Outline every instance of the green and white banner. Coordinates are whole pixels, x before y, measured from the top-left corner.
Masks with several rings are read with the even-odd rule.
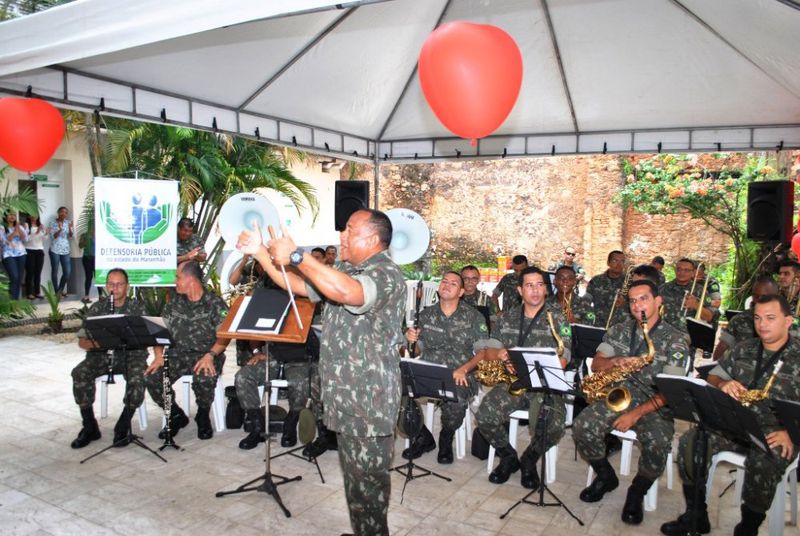
[[[94,177],[95,225],[96,284],[105,284],[107,272],[114,268],[123,268],[128,272],[130,285],[155,286],[174,286],[176,271],[177,216],[179,203],[178,182],[169,180],[125,179],[101,177]]]

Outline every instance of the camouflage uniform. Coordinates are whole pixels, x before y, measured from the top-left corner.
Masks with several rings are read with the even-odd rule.
[[[676,280],[663,284],[659,289],[659,293],[662,298],[662,302],[664,306],[664,319],[673,326],[683,331],[687,331],[685,317],[693,318],[696,313],[695,309],[689,309],[684,317],[682,306],[684,298],[693,285],[691,280],[685,285],[678,284]],[[718,308],[711,307],[712,298],[711,294],[707,291],[703,306],[711,310],[713,316],[711,324],[715,325],[719,315]],[[699,299],[702,292],[702,281],[695,285],[694,295]]]
[[[457,309],[449,316],[444,315],[439,304],[427,307],[420,314],[420,326],[421,330],[418,345],[424,360],[445,365],[452,369],[458,368],[471,358],[474,343],[487,336],[488,330],[483,315],[475,309],[463,303],[459,303]],[[471,376],[468,387],[457,386],[458,402],[440,402],[442,431],[454,432],[461,426],[470,400],[478,392],[477,383]]]
[[[173,345],[167,349],[169,360],[169,380],[170,385],[184,375],[193,375],[192,388],[195,394],[198,407],[209,408],[213,402],[217,376],[197,375],[192,369],[199,359],[212,348],[217,338],[216,333],[217,328],[227,314],[228,308],[224,301],[212,292],[205,290],[199,301],[191,302],[184,294],[176,294],[170,302],[166,304],[162,314],[174,341]],[[148,392],[157,405],[163,408],[164,403],[163,392],[163,368],[147,377],[146,382]],[[222,369],[226,355],[222,353],[213,360],[218,375],[222,374]],[[174,401],[174,391],[170,387],[170,395]]]
[[[325,426],[338,434],[338,448],[352,528],[357,535],[388,534],[387,514],[391,480],[389,472],[394,441],[393,435],[399,408],[401,386],[398,349],[405,339],[402,330],[407,290],[402,273],[383,250],[356,266],[338,261],[335,267],[361,283],[364,294],[364,305],[356,306],[327,303],[323,311],[320,362],[320,373]],[[311,285],[306,284],[309,297],[314,303],[322,298]]]
[[[666,282],[666,278],[662,271],[660,269],[658,272],[657,278],[658,276],[657,286],[661,286],[665,284]]]
[[[570,265],[567,265],[563,259],[562,260],[554,264],[549,271],[555,273],[560,268],[564,266],[569,266],[575,273],[579,281],[582,275],[585,280],[586,276],[586,272],[584,268],[578,263],[574,262]]]
[[[629,409],[642,405],[655,396],[654,379],[658,373],[685,375],[689,355],[688,336],[662,320],[648,333],[656,350],[654,361],[619,384],[626,387],[630,391],[632,399]],[[641,453],[637,474],[649,480],[656,480],[665,468],[667,457],[671,449],[674,430],[673,418],[666,407],[643,416],[633,427],[641,446]],[[606,457],[605,436],[612,431],[612,424],[622,414],[610,410],[603,400],[598,400],[582,411],[573,424],[573,433],[579,454],[590,463]],[[627,322],[611,325],[603,340],[597,351],[608,357],[641,355],[646,352],[647,347],[642,335],[639,322],[631,318]]]
[[[594,308],[592,295],[588,293],[581,297],[576,291],[572,293],[571,308],[574,319],[574,323],[582,324],[591,326],[595,325],[596,320],[596,316]],[[554,309],[563,310],[556,295],[548,297],[548,304]]]
[[[188,253],[193,249],[200,246],[200,253],[206,253],[203,244],[201,237],[197,234],[193,233],[187,240],[182,240],[178,239],[176,245],[177,256],[182,256]]]
[[[147,367],[148,350],[130,350],[125,352],[115,349],[112,362],[114,374],[123,374],[126,382],[124,403],[127,408],[134,410],[142,404],[144,398],[145,386],[144,372]],[[85,359],[78,364],[72,371],[73,385],[73,393],[76,404],[81,408],[90,408],[94,403],[96,391],[96,379],[108,372],[107,355],[105,351],[87,351]],[[138,316],[144,315],[144,309],[142,305],[128,297],[123,305],[115,308],[115,314]],[[111,307],[109,298],[105,297],[93,304],[87,314],[87,318],[111,314]],[[87,337],[84,324],[78,333],[78,337]]]
[[[492,295],[498,299],[502,294],[503,298],[502,311],[508,311],[522,304],[521,297],[517,289],[519,286],[519,279],[516,273],[508,273],[502,277],[493,291]]]
[[[754,326],[754,311],[752,307],[733,317],[726,328],[720,332],[720,342],[724,342],[728,348],[732,348],[737,343],[756,337]]]
[[[773,449],[771,457],[755,447],[749,447],[712,432],[708,434],[707,467],[711,462],[711,457],[718,452],[725,450],[734,451],[745,455],[745,476],[742,500],[752,511],[764,513],[769,510],[777,486],[791,460],[782,459],[779,449]],[[800,400],[800,340],[792,336],[780,357],[785,362],[766,399],[750,406],[765,434],[784,429],[771,410],[771,401],[777,399]],[[750,339],[739,343],[729,350],[710,373],[726,380],[735,379],[748,388],[763,388],[772,373],[772,365],[767,368],[755,385],[750,386],[755,374],[756,360],[762,345],[760,339]],[[688,484],[694,483],[692,466],[695,428],[680,437],[678,457],[678,466],[683,481]],[[774,352],[763,350],[763,363],[768,363]],[[795,454],[799,448],[795,445]]]
[[[485,306],[489,308],[490,322],[494,324],[497,320],[497,309],[494,303],[491,299],[489,295],[482,291],[476,289],[476,292],[470,295],[464,294],[461,298],[462,302],[477,308],[479,306],[479,302],[483,302]]]
[[[545,451],[558,443],[564,434],[566,410],[563,397],[559,395],[552,395],[552,406],[544,405],[544,393],[530,391],[517,396],[511,395],[505,385],[500,384],[489,391],[482,401],[476,416],[480,432],[495,449],[501,449],[508,446],[508,434],[505,424],[513,411],[527,409],[530,415],[536,417],[529,419],[531,438],[531,449],[539,455],[543,454],[540,442],[541,434],[545,434]],[[556,343],[551,333],[546,314],[548,310],[552,313],[555,327],[563,341],[565,347],[564,358],[570,361],[571,330],[559,308],[552,308],[546,304],[523,341],[519,341],[519,337],[532,320],[525,318],[522,325],[522,306],[518,307],[507,312],[498,322],[498,326],[493,338],[498,339],[507,349],[517,346],[528,347],[555,347]],[[543,431],[544,413],[549,411],[547,429]]]
[[[607,323],[609,314],[617,295],[617,291],[621,289],[625,278],[624,273],[615,279],[610,277],[607,271],[592,278],[589,282],[587,288],[587,294],[591,295],[593,299],[595,314],[595,325],[601,327],[605,327]],[[629,310],[626,304],[614,307],[614,317],[609,324],[609,327],[630,318]]]

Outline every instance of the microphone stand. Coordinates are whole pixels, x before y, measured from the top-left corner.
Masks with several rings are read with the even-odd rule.
[[[542,366],[539,361],[535,361],[534,366],[542,386],[541,391],[544,395],[542,405],[540,411],[541,418],[544,419],[543,429],[539,439],[541,453],[540,458],[540,481],[537,489],[532,490],[514,504],[504,513],[500,515],[500,519],[504,519],[511,511],[521,504],[527,504],[532,506],[545,507],[561,507],[574,519],[578,522],[580,526],[584,526],[584,522],[572,512],[546,484],[546,432],[550,413],[553,402],[553,391],[550,387],[547,380]],[[545,490],[553,498],[554,502],[545,502]],[[538,501],[529,501],[529,497],[538,492]],[[535,430],[538,426],[538,422],[532,424]]]

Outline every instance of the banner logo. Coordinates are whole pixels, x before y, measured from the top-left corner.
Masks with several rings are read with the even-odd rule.
[[[177,214],[177,206],[173,203],[168,202],[160,203],[157,195],[150,195],[148,200],[142,194],[137,192],[130,196],[129,201],[123,196],[112,201],[108,200],[101,201],[99,213],[101,222],[107,232],[122,242],[129,244],[146,244],[158,239],[169,229]]]

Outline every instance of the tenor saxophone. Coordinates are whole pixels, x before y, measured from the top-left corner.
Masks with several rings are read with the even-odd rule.
[[[630,404],[632,399],[630,391],[625,386],[614,386],[653,362],[655,355],[655,348],[648,329],[646,316],[643,310],[641,324],[644,339],[647,345],[647,352],[638,357],[634,361],[593,374],[584,379],[581,387],[588,402],[592,403],[605,398],[607,407],[613,411],[618,412],[626,410]]]
[[[739,397],[739,401],[743,406],[748,407],[754,403],[766,399],[783,364],[783,360],[779,360],[775,365],[772,374],[769,378],[763,389],[752,389],[745,392]]]

